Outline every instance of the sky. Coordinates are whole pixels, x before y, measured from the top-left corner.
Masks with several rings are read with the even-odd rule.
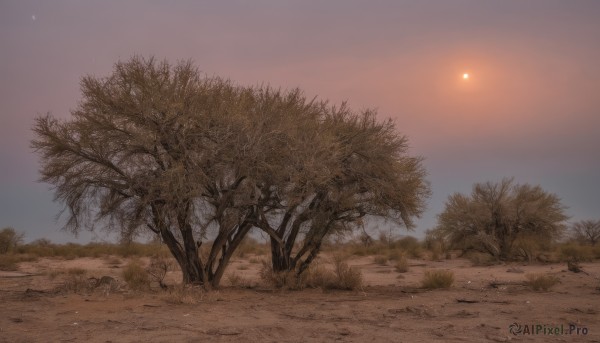
[[[513,176],[516,182],[538,185],[560,197],[572,221],[600,218],[600,1],[509,0],[319,1],[155,1],[0,0],[0,227],[10,226],[25,234],[26,242],[45,237],[57,242],[84,242],[112,239],[104,233],[84,233],[76,237],[60,230],[65,220],[56,218],[63,205],[53,202],[52,186],[38,182],[38,158],[30,147],[34,117],[48,113],[66,119],[81,98],[79,82],[83,75],[107,76],[115,63],[135,55],[152,56],[173,61],[192,59],[207,76],[218,75],[244,85],[268,84],[285,89],[300,87],[306,94],[339,103],[346,100],[354,109],[376,108],[381,119],[393,117],[400,132],[410,138],[411,154],[423,156],[432,190],[427,209],[411,234],[422,238],[426,229],[433,228],[448,196],[456,192],[469,193],[476,182],[496,181]]]

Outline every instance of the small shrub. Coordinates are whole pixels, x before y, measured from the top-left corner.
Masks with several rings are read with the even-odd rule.
[[[489,266],[497,264],[498,262],[492,255],[475,251],[471,251],[466,254],[466,258],[471,262],[473,266]]]
[[[600,244],[598,244],[594,246],[593,245],[592,250],[593,254],[595,259],[600,259]]]
[[[239,276],[236,272],[228,274],[227,278],[230,286],[235,287],[239,286],[242,284],[243,280],[241,276]]]
[[[261,263],[261,259],[256,257],[252,257],[249,259],[249,263],[256,264]]]
[[[17,263],[20,262],[14,255],[8,254],[10,255],[0,255],[0,270],[5,271],[14,271],[18,270],[18,266]]]
[[[123,262],[118,257],[112,256],[107,256],[104,260],[107,264],[113,266],[117,266],[121,264]]]
[[[266,255],[269,253],[270,249],[269,245],[265,243],[261,243],[254,239],[250,237],[246,237],[241,243],[234,254],[234,256],[239,258],[243,258],[247,255]]]
[[[62,270],[52,270],[46,273],[46,274],[50,280],[54,280],[58,275],[64,274],[64,271]]]
[[[309,268],[299,275],[294,271],[281,272],[277,273],[273,272],[272,267],[269,263],[263,261],[263,266],[260,271],[261,279],[268,284],[277,288],[292,290],[298,290],[306,288],[338,289],[349,290],[360,288],[363,282],[362,273],[358,269],[348,266],[340,256],[334,258],[334,271],[330,270],[315,262]]]
[[[22,243],[24,235],[16,232],[16,230],[11,227],[4,227],[0,232],[0,254],[5,254],[12,251],[18,247]]]
[[[405,257],[406,254],[401,250],[399,249],[392,249],[388,251],[387,256],[388,261],[397,261]]]
[[[529,274],[525,274],[527,279],[526,284],[535,291],[547,291],[558,283],[559,283],[559,279],[552,275]]]
[[[259,273],[261,280],[267,284],[276,288],[289,289],[300,289],[304,287],[304,283],[302,279],[298,277],[294,271],[275,272],[273,269],[271,264],[267,261],[263,259],[261,268]]]
[[[594,252],[592,246],[585,246],[574,243],[568,243],[560,248],[562,260],[564,260],[592,261],[594,258]]]
[[[139,262],[134,260],[128,263],[124,268],[122,275],[124,279],[132,290],[141,290],[148,289],[150,282],[148,274]]]
[[[417,239],[411,236],[407,236],[400,239],[395,242],[394,245],[402,250],[407,253],[410,257],[415,258],[419,258],[422,256],[423,250],[421,245]]]
[[[454,281],[454,274],[452,271],[438,270],[430,270],[426,271],[422,280],[422,287],[428,289],[450,288]]]
[[[67,274],[70,275],[84,275],[88,272],[84,269],[80,268],[71,268],[67,270]]]
[[[356,289],[361,288],[363,284],[363,280],[362,273],[357,268],[348,266],[348,264],[340,257],[336,256],[334,259],[334,270],[336,278],[334,283],[328,286],[330,288],[348,290],[352,290]]]
[[[200,303],[204,299],[205,293],[201,287],[188,285],[179,285],[169,289],[167,295],[166,293],[165,302],[172,304],[183,304],[194,305]]]
[[[399,273],[404,273],[408,272],[409,268],[408,261],[404,256],[403,258],[397,261],[394,267],[395,267],[395,270]]]
[[[374,257],[374,262],[379,265],[383,266],[387,265],[388,259],[388,258],[384,256],[379,255]]]
[[[37,260],[38,257],[27,254],[14,254],[10,253],[8,254],[0,255],[0,270],[7,271],[14,271],[18,270],[18,263],[23,262],[29,262]]]
[[[158,255],[156,255],[151,258],[150,264],[148,268],[146,268],[146,272],[153,281],[159,284],[160,287],[164,289],[167,287],[164,280],[169,270],[173,270],[174,263],[168,258]]]

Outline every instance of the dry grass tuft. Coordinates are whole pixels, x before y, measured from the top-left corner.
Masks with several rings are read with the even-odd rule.
[[[450,288],[454,281],[454,274],[452,271],[438,270],[430,270],[426,271],[422,280],[422,287],[428,289]]]
[[[374,263],[375,263],[382,266],[386,266],[388,262],[388,258],[386,256],[378,255],[374,257]]]
[[[317,288],[328,289],[351,290],[360,289],[363,284],[363,280],[362,273],[356,268],[349,266],[341,256],[334,256],[333,263],[334,267],[333,270],[328,269],[318,263],[314,262],[309,268],[299,275],[294,271],[281,272],[277,273],[272,270],[272,266],[267,262],[263,262],[263,265],[260,271],[261,279],[268,284],[276,288],[292,290],[298,290],[306,288]]]
[[[395,270],[399,273],[404,273],[408,272],[409,269],[408,260],[406,257],[403,257],[398,260],[397,261],[394,267],[395,267]]]
[[[575,260],[580,261],[593,261],[595,256],[593,247],[589,246],[581,245],[574,243],[568,243],[560,247],[560,255],[563,261]]]
[[[181,304],[195,305],[199,303],[203,300],[205,296],[205,292],[200,286],[184,285],[177,285],[177,286],[170,288],[167,292],[165,296],[165,300],[167,303],[180,305]]]
[[[527,281],[525,282],[529,287],[535,291],[548,291],[553,287],[561,281],[558,278],[552,275],[530,274],[526,274]]]
[[[162,289],[166,289],[167,285],[163,282],[169,270],[173,270],[175,265],[174,261],[170,258],[157,255],[152,257],[150,261],[150,265],[146,268],[146,272],[153,282],[156,282]]]
[[[133,260],[124,267],[122,274],[123,277],[131,289],[136,290],[146,290],[150,288],[150,282],[149,275],[140,262],[136,260]]]
[[[363,278],[362,274],[360,270],[354,267],[350,267],[341,256],[334,256],[334,271],[336,277],[333,284],[329,288],[335,289],[352,290],[362,288],[363,282]]]
[[[32,255],[26,254],[17,254],[10,253],[6,254],[0,254],[0,270],[5,271],[15,271],[19,269],[18,264],[21,262],[27,262],[36,261],[37,257]]]
[[[70,275],[82,275],[82,276],[86,274],[87,272],[88,271],[82,268],[78,268],[76,267],[74,268],[70,268],[67,270],[67,274]]]

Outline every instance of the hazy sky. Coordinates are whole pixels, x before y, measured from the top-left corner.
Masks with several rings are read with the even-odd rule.
[[[242,84],[268,83],[284,88],[301,87],[307,94],[339,102],[347,99],[353,108],[377,107],[382,118],[394,117],[401,132],[409,137],[413,153],[424,156],[433,194],[415,235],[421,237],[425,230],[432,227],[448,196],[455,192],[469,192],[474,182],[493,181],[513,175],[518,183],[538,184],[561,197],[573,220],[600,218],[600,1],[507,0],[369,1],[52,1],[0,0],[0,227],[11,226],[26,233],[26,241],[44,237],[60,242],[76,240],[59,229],[63,222],[54,220],[62,206],[52,202],[53,193],[49,185],[38,183],[38,159],[29,147],[33,118],[47,112],[66,118],[80,99],[79,80],[84,74],[108,75],[117,59],[126,60],[134,54],[177,60],[192,58],[205,74],[224,76]],[[78,240],[103,239],[103,235],[82,234]],[[467,82],[461,78],[467,71],[471,77]]]

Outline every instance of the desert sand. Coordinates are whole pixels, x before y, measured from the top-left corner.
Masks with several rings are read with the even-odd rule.
[[[119,279],[125,260],[119,265],[108,263],[106,258],[85,258],[73,260],[49,259],[21,263],[18,272],[0,272],[0,342],[7,342],[332,342],[600,342],[600,263],[581,263],[584,273],[567,272],[566,264],[526,265],[517,263],[474,268],[469,261],[462,259],[436,261],[410,260],[409,272],[399,274],[393,267],[375,264],[372,257],[354,257],[349,262],[363,272],[365,286],[355,291],[327,291],[313,288],[296,291],[274,289],[262,284],[258,277],[259,263],[251,263],[248,258],[235,260],[228,270],[230,276],[226,276],[220,289],[207,292],[197,289],[190,301],[174,301],[172,291],[131,291],[125,286],[116,290],[98,288],[94,291],[78,293],[59,291],[64,275],[50,278],[51,271],[79,268],[87,270],[86,276],[100,277],[106,275]],[[453,270],[456,281],[450,289],[425,290],[419,287],[424,271],[433,269]],[[561,282],[546,292],[533,291],[523,284],[527,273],[552,274]],[[167,283],[177,283],[180,277],[177,272],[169,272]],[[521,326],[521,332],[515,335],[508,328]],[[229,285],[235,278],[236,286]]]

